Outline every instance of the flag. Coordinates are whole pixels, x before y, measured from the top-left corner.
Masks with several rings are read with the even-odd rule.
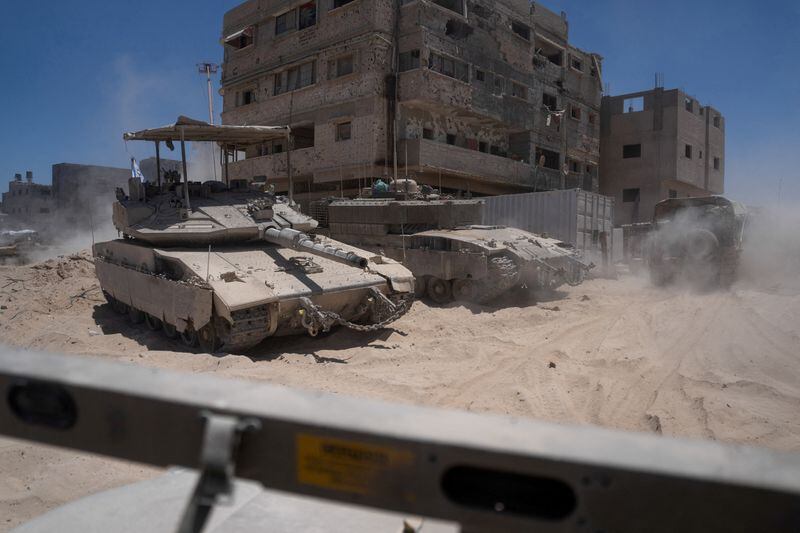
[[[145,179],[142,173],[136,160],[132,156],[131,161],[131,166],[132,178],[136,179],[137,177],[141,182],[145,182]]]

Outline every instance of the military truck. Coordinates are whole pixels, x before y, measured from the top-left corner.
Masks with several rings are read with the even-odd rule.
[[[484,202],[478,199],[456,199],[441,196],[431,189],[425,191],[412,180],[399,180],[390,184],[388,193],[373,194],[373,198],[347,199],[330,199],[313,204],[312,211],[317,217],[327,221],[327,232],[334,239],[370,250],[401,262],[416,275],[416,292],[419,297],[426,296],[438,304],[456,301],[485,303],[517,286],[533,290],[555,289],[564,284],[576,285],[581,283],[592,265],[586,264],[571,245],[511,227],[481,225]]]
[[[199,346],[204,352],[246,350],[269,337],[307,332],[313,337],[338,325],[362,331],[382,329],[409,310],[413,297],[413,275],[396,261],[328,239],[308,235],[317,222],[299,212],[291,201],[241,180],[193,182],[188,177],[184,144],[189,141],[219,143],[226,152],[228,146],[244,147],[291,135],[289,128],[258,126],[216,126],[182,117],[172,126],[125,134],[125,140],[156,142],[158,182],[154,184],[131,178],[128,194],[118,189],[112,222],[124,238],[93,245],[96,270],[104,294],[113,308],[136,324],[143,323],[152,330],[161,330],[170,338],[179,337],[188,348]],[[180,139],[183,162],[183,177],[171,175],[161,180],[159,143],[172,144]]]
[[[748,226],[748,211],[743,205],[720,196],[666,199],[655,206],[651,231],[646,244],[646,260],[652,282],[657,285],[662,286],[679,279],[683,279],[698,287],[728,286],[735,280],[745,234]]]

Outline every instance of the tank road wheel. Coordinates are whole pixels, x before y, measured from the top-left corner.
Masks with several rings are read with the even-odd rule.
[[[163,321],[163,331],[165,335],[168,339],[176,339],[178,335],[176,327]]]
[[[201,351],[209,354],[213,354],[220,350],[222,346],[218,335],[213,323],[209,323],[200,330],[197,334],[197,338]]]
[[[118,314],[123,315],[127,315],[129,312],[129,306],[118,300],[112,297],[112,301],[111,304],[114,311]]]
[[[450,281],[434,277],[431,277],[428,282],[427,293],[431,300],[440,305],[448,303],[452,300],[453,295],[452,286]]]
[[[144,319],[146,326],[152,331],[159,331],[162,327],[162,321],[159,319],[149,314],[145,314]]]
[[[129,314],[129,319],[132,324],[136,325],[141,324],[144,320],[144,313],[141,311],[133,307],[130,307]]]
[[[198,342],[198,337],[197,333],[191,326],[187,326],[185,330],[180,334],[181,341],[186,347],[193,348],[197,346]]]
[[[462,302],[473,302],[477,299],[478,293],[478,289],[475,281],[470,279],[461,279],[453,281],[452,286],[452,293],[455,300]]]

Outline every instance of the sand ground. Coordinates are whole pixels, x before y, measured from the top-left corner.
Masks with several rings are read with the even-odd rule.
[[[297,338],[275,339],[248,354],[220,356],[184,353],[178,344],[117,317],[101,298],[90,257],[86,253],[25,267],[0,267],[0,342],[14,346],[94,356],[157,367],[277,383],[291,386],[373,398],[647,432],[747,444],[800,452],[800,290],[742,282],[729,291],[698,294],[681,288],[657,289],[637,278],[623,275],[619,280],[592,280],[538,302],[510,299],[501,306],[450,306],[439,308],[417,303],[411,313],[383,332],[366,336],[342,330],[322,339]],[[0,440],[0,529],[6,529],[64,503],[102,490],[159,474],[152,469],[9,440]]]

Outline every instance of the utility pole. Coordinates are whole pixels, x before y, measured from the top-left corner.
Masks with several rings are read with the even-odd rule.
[[[211,74],[217,74],[220,65],[208,62],[197,64],[199,73],[205,74],[207,78],[208,94],[209,122],[212,125],[214,125],[213,98],[213,90]]]

